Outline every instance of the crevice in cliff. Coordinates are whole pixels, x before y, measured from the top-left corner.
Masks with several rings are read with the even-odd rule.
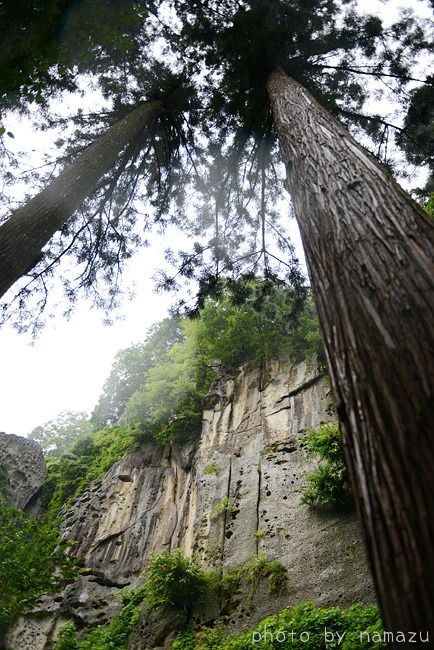
[[[55,636],[57,629],[57,625],[58,621],[61,617],[61,611],[59,610],[54,613],[51,624],[47,630],[46,635],[46,642],[43,648],[52,648],[54,644],[55,640]]]
[[[99,547],[108,542],[109,542],[125,533],[127,531],[134,527],[136,524],[140,522],[140,517],[134,520],[131,524],[122,529],[97,540],[97,542],[92,546],[90,546],[90,551],[92,552],[96,551]]]
[[[256,509],[256,534],[257,532],[256,539],[256,554],[260,553],[259,552],[259,545],[260,541],[258,532],[260,523],[260,514],[261,494],[262,478],[261,457],[259,453],[259,459],[257,468],[258,470],[257,496]]]
[[[228,515],[231,513],[227,510],[224,511],[223,526],[222,534],[221,551],[221,562],[220,573],[222,574],[225,555],[225,550],[226,530],[228,522]],[[226,498],[228,499],[228,504],[230,501],[231,490],[232,476],[232,455],[229,459],[228,478],[226,494]]]
[[[268,415],[270,417],[279,413],[286,410],[290,410],[291,409],[291,405],[286,405],[276,410],[270,411],[272,412],[267,413],[267,417]]]
[[[260,425],[261,423],[260,434],[261,438],[258,445],[258,458],[257,471],[258,475],[257,486],[256,515],[256,523],[255,527],[256,533],[255,541],[256,549],[256,554],[259,554],[260,536],[259,537],[260,523],[261,497],[262,479],[262,454],[264,447],[264,431],[266,430],[267,424],[264,414],[264,394],[261,388],[264,382],[264,378],[265,368],[263,364],[261,364],[260,371],[260,379],[259,402],[258,404],[260,416]]]
[[[175,462],[172,466],[172,444],[170,447],[169,463],[173,470],[174,474],[174,482],[172,498],[173,504],[177,505],[178,487],[178,468]],[[178,526],[179,518],[178,508],[176,507],[174,508],[175,514],[174,516],[175,520],[173,524],[172,523],[172,528],[169,536],[169,540],[167,545],[169,552],[172,552],[173,537]]]
[[[322,379],[322,375],[317,375],[312,378],[308,380],[304,383],[298,386],[293,390],[283,395],[277,400],[276,399],[276,404],[279,404],[286,399],[292,397],[309,388],[315,384]]]
[[[256,419],[257,421],[257,414],[261,407],[259,405],[255,409],[251,411],[241,419],[237,425],[236,431],[241,431],[244,433],[248,433],[248,432],[257,428]],[[254,423],[250,426],[244,426],[244,423],[248,423],[251,419]],[[232,422],[233,418],[230,422],[230,426],[232,426]],[[231,413],[232,415],[232,410]],[[261,412],[260,415],[261,417]]]
[[[130,581],[124,582],[116,581],[112,580],[106,576],[102,571],[91,570],[87,575],[89,578],[89,582],[93,582],[101,586],[112,588],[121,589],[130,584]]]
[[[265,387],[265,366],[266,368],[265,360],[261,357],[259,368],[259,375],[258,390],[261,398],[261,395]]]

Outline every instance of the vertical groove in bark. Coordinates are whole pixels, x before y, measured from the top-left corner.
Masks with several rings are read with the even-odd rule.
[[[114,167],[118,156],[122,149],[143,130],[147,123],[155,117],[161,109],[161,102],[153,101],[140,105],[112,126],[84,151],[36,196],[12,214],[10,218],[0,227],[0,297],[4,294],[16,280],[30,270],[39,260],[42,249],[54,234],[80,206],[84,200],[95,188],[101,177]]]
[[[268,79],[268,89],[284,162],[287,169],[287,181],[301,233],[316,303],[348,460],[386,629],[424,632],[428,629],[434,639],[434,377],[434,225],[428,216],[402,189],[394,180],[306,90],[277,69]]]

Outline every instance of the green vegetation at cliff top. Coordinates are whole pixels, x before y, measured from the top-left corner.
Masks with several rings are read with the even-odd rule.
[[[213,298],[207,298],[197,318],[177,317],[167,318],[150,329],[144,342],[120,351],[116,357],[90,421],[80,413],[63,412],[57,419],[35,429],[29,436],[41,443],[45,451],[49,474],[45,489],[45,502],[54,517],[68,499],[82,493],[89,483],[102,477],[113,463],[148,440],[154,440],[162,444],[175,440],[180,443],[199,434],[201,427],[202,401],[220,367],[234,368],[246,361],[258,364],[277,355],[299,360],[315,353],[321,359],[321,343],[315,310],[310,299],[287,283],[249,278],[241,282],[222,285]]]

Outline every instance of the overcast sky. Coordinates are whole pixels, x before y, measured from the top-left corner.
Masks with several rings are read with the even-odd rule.
[[[0,431],[25,435],[36,426],[54,418],[59,412],[66,409],[90,412],[95,405],[103,383],[109,373],[114,356],[118,350],[144,339],[148,327],[165,316],[169,305],[173,299],[166,295],[154,295],[153,282],[149,279],[152,274],[153,262],[144,259],[141,264],[139,259],[134,265],[147,281],[142,282],[136,300],[124,303],[123,312],[125,319],[109,327],[102,325],[103,313],[90,308],[89,304],[81,303],[68,322],[60,315],[47,324],[32,346],[29,335],[20,335],[7,326],[0,331]]]
[[[166,242],[160,240],[152,252],[147,248],[132,261],[131,276],[143,278],[137,288],[137,298],[133,301],[124,303],[123,310],[125,320],[108,327],[102,325],[103,313],[91,309],[85,302],[79,305],[70,321],[66,321],[60,314],[47,325],[32,346],[29,335],[20,335],[6,325],[0,331],[0,431],[26,436],[35,427],[55,417],[62,410],[83,410],[89,413],[95,405],[103,383],[109,372],[113,358],[118,350],[144,339],[147,328],[153,323],[165,317],[173,298],[167,295],[154,295],[151,277],[154,269],[161,259]],[[390,13],[391,5],[363,1],[361,5],[365,11],[369,11],[371,6],[379,7],[382,12]],[[412,0],[390,4],[411,6],[428,16],[423,3]],[[18,132],[15,137],[23,139],[29,136]],[[36,140],[34,146],[43,148],[43,142]]]

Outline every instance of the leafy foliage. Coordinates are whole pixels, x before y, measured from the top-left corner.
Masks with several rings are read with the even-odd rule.
[[[141,389],[133,394],[126,407],[125,412],[126,421],[139,426],[144,433],[164,443],[175,436],[180,437],[188,430],[195,431],[201,428],[202,399],[209,385],[210,376],[200,374],[195,335],[195,324],[185,319],[180,324],[183,334],[183,340],[172,345],[145,374]]]
[[[278,559],[269,560],[264,552],[257,554],[250,553],[250,561],[238,567],[233,567],[223,574],[221,581],[221,586],[224,593],[229,596],[235,592],[240,590],[241,580],[245,579],[250,588],[249,598],[251,602],[260,581],[267,579],[270,593],[279,593],[285,585],[287,578],[287,572],[285,567]]]
[[[70,498],[80,495],[90,482],[101,478],[115,462],[134,449],[140,444],[140,434],[133,428],[126,425],[107,427],[91,435],[78,439],[67,452],[59,457],[48,455],[46,459],[48,471],[48,477],[44,485],[44,500],[52,517],[56,517],[62,505]]]
[[[223,365],[235,367],[248,359],[254,362],[260,362],[275,356],[287,356],[297,360],[316,353],[322,359],[322,350],[318,322],[313,304],[307,297],[307,288],[275,279],[261,280],[247,277],[238,282],[224,283],[217,296],[206,300],[200,312],[200,318],[197,325],[198,348],[206,363],[217,358]]]
[[[434,219],[434,192],[432,193],[431,194],[429,200],[425,207],[426,212]]]
[[[222,471],[220,466],[216,464],[210,464],[205,467],[204,471],[204,475],[214,475],[219,476],[221,472]]]
[[[55,645],[55,650],[80,650],[80,644],[78,640],[77,635],[76,627],[73,621],[70,621],[59,629],[57,636],[58,639]]]
[[[120,415],[126,422],[140,431],[144,437],[149,436],[162,442],[193,432],[201,427],[202,400],[214,376],[217,361],[226,366],[235,367],[248,360],[258,364],[273,356],[286,355],[297,360],[316,353],[321,363],[322,353],[318,323],[312,302],[306,298],[306,290],[275,279],[265,281],[250,277],[239,282],[221,283],[214,288],[215,297],[205,299],[195,318],[175,317],[156,325],[144,343],[124,350],[118,354],[92,418],[97,423],[109,422]]]
[[[119,351],[114,360],[110,374],[105,382],[97,404],[92,413],[91,420],[95,427],[99,428],[108,425],[115,424],[124,412],[126,405],[134,393],[140,390],[147,372],[152,366],[156,365],[159,361],[171,348],[176,342],[181,342],[184,336],[179,322],[176,318],[168,318],[150,328],[144,343],[140,343]]]
[[[50,453],[50,457],[58,457],[68,451],[78,439],[90,434],[93,430],[92,426],[85,412],[74,412],[66,410],[60,413],[55,419],[33,429],[28,438],[37,442],[40,444],[45,454]]]
[[[10,505],[11,497],[11,492],[9,475],[8,470],[8,464],[5,460],[0,460],[0,496],[5,500],[8,505]]]
[[[145,595],[146,601],[150,607],[175,606],[190,610],[201,594],[205,591],[207,582],[205,573],[194,560],[186,557],[180,549],[172,553],[164,553],[151,558],[146,572]]]
[[[232,511],[236,508],[230,504],[229,498],[225,496],[221,498],[221,500],[214,506],[213,513],[211,516],[211,519],[217,519],[221,515]]]
[[[11,621],[27,608],[32,606],[42,594],[49,593],[64,581],[75,577],[74,562],[64,554],[68,544],[59,544],[56,522],[38,522],[32,517],[27,519],[21,511],[8,504],[4,497],[0,494],[0,583],[2,587],[0,593],[0,630],[6,628]]]
[[[308,485],[303,491],[301,503],[312,508],[323,507],[327,509],[336,507],[341,508],[352,503],[352,495],[350,490],[349,477],[344,454],[339,427],[337,423],[333,422],[321,425],[314,430],[310,430],[304,440],[303,445],[310,455],[319,457],[320,463],[315,471],[307,477]]]
[[[140,621],[140,610],[146,593],[144,586],[140,586],[135,589],[126,591],[122,596],[123,607],[119,614],[112,619],[108,625],[104,626],[99,626],[90,632],[83,641],[78,641],[76,630],[74,623],[70,622],[61,628],[58,635],[58,640],[55,646],[55,650],[127,650],[128,638],[134,627]]]
[[[34,102],[45,104],[52,95],[62,90],[76,91],[77,72],[101,72],[113,69],[115,60],[118,64],[122,57],[133,56],[137,46],[134,41],[138,36],[147,12],[143,7],[134,6],[127,0],[107,3],[103,0],[88,0],[84,3],[71,0],[18,0],[13,3],[2,3],[0,9],[0,85],[2,90],[0,100],[6,106],[22,106]],[[146,2],[150,9],[152,3]]]
[[[335,607],[322,609],[315,607],[314,603],[309,602],[288,608],[260,622],[255,629],[235,635],[225,635],[218,625],[195,634],[188,631],[182,632],[171,648],[177,650],[251,650],[252,645],[260,650],[280,649],[287,650],[331,650],[338,647],[344,650],[371,650],[387,647],[377,638],[382,636],[383,630],[379,611],[376,606],[365,606],[359,603],[345,610]],[[326,641],[325,629],[334,633],[333,640]],[[338,646],[337,633],[343,637],[342,643]],[[369,633],[361,636],[361,632]]]

